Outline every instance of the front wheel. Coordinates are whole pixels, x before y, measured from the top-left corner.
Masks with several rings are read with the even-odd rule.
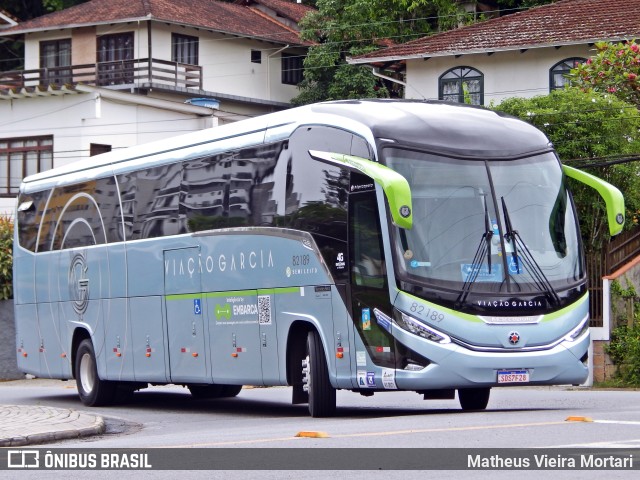
[[[79,396],[83,404],[87,406],[96,406],[107,405],[113,402],[116,394],[116,383],[102,380],[98,377],[96,360],[94,348],[90,339],[85,339],[80,344],[77,350],[75,362],[75,372],[77,388]]]
[[[309,411],[312,417],[327,417],[335,415],[336,405],[336,390],[331,386],[327,364],[321,339],[318,333],[314,329],[308,333],[307,340],[306,357],[303,361],[303,380],[305,389],[308,393],[308,403]]]
[[[463,410],[482,410],[486,409],[489,399],[491,389],[487,387],[488,388],[478,388],[458,389],[458,396],[460,404]]]

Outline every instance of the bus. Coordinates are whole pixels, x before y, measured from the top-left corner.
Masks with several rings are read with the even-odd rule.
[[[619,190],[596,177],[562,164],[548,140],[538,129],[515,118],[481,108],[427,101],[389,100],[354,100],[313,104],[108,153],[25,178],[19,190],[14,245],[14,278],[17,357],[20,370],[41,378],[75,379],[81,402],[90,407],[126,400],[134,391],[153,385],[182,384],[197,398],[234,397],[244,385],[291,386],[292,404],[307,404],[311,417],[332,416],[336,410],[336,390],[349,390],[367,396],[386,391],[415,391],[427,399],[456,399],[463,410],[481,410],[487,407],[491,388],[504,386],[580,384],[588,378],[589,316],[585,267],[577,217],[567,182],[569,177],[595,188],[605,200],[611,235],[618,233],[624,224],[624,202]]]

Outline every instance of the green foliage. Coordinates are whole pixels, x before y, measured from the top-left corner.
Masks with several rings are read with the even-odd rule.
[[[557,0],[497,0],[497,4],[499,5],[501,9],[508,9],[512,8],[515,9],[519,9],[530,8],[547,4],[552,3]]]
[[[585,92],[577,88],[566,88],[547,95],[530,98],[509,98],[492,108],[516,116],[534,125],[543,131],[554,145],[562,160],[586,159],[618,155],[640,153],[640,114],[635,107],[611,95],[592,91]],[[587,251],[598,251],[609,238],[607,219],[604,203],[593,189],[571,180],[571,188],[578,207],[583,239]],[[624,194],[628,220],[633,218],[634,213],[640,210],[640,166],[637,161],[617,165],[589,168],[589,172],[618,187]],[[625,228],[631,228],[635,222],[628,221]]]
[[[595,44],[596,54],[584,63],[579,65],[571,71],[570,77],[573,84],[583,89],[609,93],[640,108],[640,45],[634,41],[614,44],[605,42],[599,42]]]
[[[13,223],[9,218],[0,216],[0,300],[5,300],[13,298],[12,275],[13,255],[12,257],[13,235]]]
[[[304,78],[299,87],[300,93],[292,102],[295,106],[326,100],[361,98],[389,97],[398,85],[373,76],[370,67],[346,64],[346,58],[364,54],[386,46],[389,41],[400,43],[426,35],[437,25],[438,5],[453,5],[453,0],[426,1],[408,12],[406,2],[400,0],[316,0],[317,12],[309,13],[301,22],[301,38],[316,43],[310,49],[304,63]]]
[[[617,386],[640,386],[640,322],[636,321],[632,326],[624,325],[617,327],[612,331],[609,345],[605,345],[605,352],[609,355],[613,362],[617,366],[616,375]]]
[[[615,305],[619,299],[626,303],[631,302],[633,306],[626,323],[614,328],[611,334],[610,344],[605,345],[605,351],[617,367],[614,382],[616,386],[640,386],[640,305],[635,287],[627,279],[627,288],[623,288],[619,281],[615,280],[611,285],[612,304]]]

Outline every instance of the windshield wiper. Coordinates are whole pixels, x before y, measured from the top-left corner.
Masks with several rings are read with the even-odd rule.
[[[504,217],[506,232],[504,237],[507,241],[511,242],[513,248],[512,257],[514,261],[516,268],[516,273],[520,273],[519,259],[517,251],[516,240],[516,235],[519,233],[513,229],[505,202],[504,197],[501,197],[501,200]]]
[[[501,197],[502,208],[504,216],[505,226],[506,230],[505,235],[505,239],[510,242],[513,248],[512,256],[516,269],[516,273],[521,273],[520,262],[520,257],[518,254],[518,245],[522,254],[522,262],[528,271],[538,288],[546,293],[553,301],[556,305],[560,303],[560,298],[544,273],[542,269],[533,256],[528,248],[524,243],[517,230],[513,229],[504,197]]]
[[[485,215],[485,231],[482,236],[479,244],[471,264],[471,272],[469,272],[465,281],[462,287],[461,292],[455,303],[458,308],[465,302],[471,289],[471,287],[476,281],[482,267],[481,262],[485,254],[487,255],[488,269],[488,273],[491,274],[492,267],[491,258],[491,240],[494,233],[491,227],[491,223],[489,219],[487,206],[485,197],[484,205]]]

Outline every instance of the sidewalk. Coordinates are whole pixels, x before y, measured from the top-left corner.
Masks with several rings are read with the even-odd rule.
[[[32,405],[0,405],[0,447],[19,446],[51,442],[68,439],[100,434],[105,431],[105,423],[102,417],[69,409]]]

